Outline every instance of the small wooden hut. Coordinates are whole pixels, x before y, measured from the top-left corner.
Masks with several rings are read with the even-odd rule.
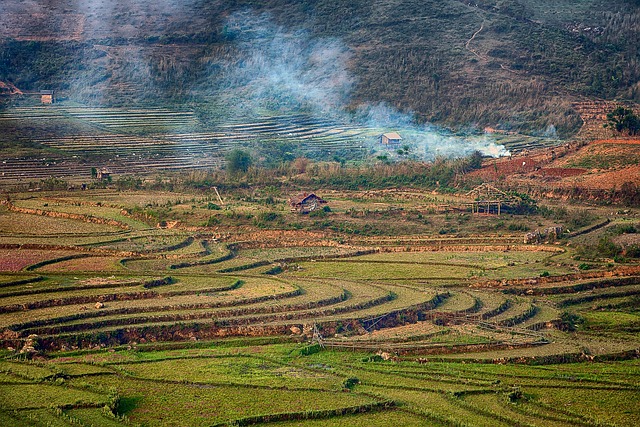
[[[402,142],[402,138],[398,133],[394,132],[393,132],[382,134],[379,138],[381,144],[386,145],[398,145]]]
[[[494,214],[500,215],[502,210],[506,206],[510,206],[518,202],[517,198],[502,191],[486,183],[483,183],[467,193],[466,195],[475,197],[475,201],[468,203],[472,210],[472,213],[489,215]]]
[[[317,209],[322,204],[328,203],[323,199],[313,193],[303,193],[291,198],[289,203],[292,212],[297,212],[303,214],[308,213]]]
[[[52,90],[41,90],[40,93],[41,99],[41,103],[44,104],[53,104],[54,102],[54,91]]]
[[[103,167],[96,169],[96,179],[100,180],[104,180],[108,181],[109,180],[111,176],[111,172],[108,168],[104,167]]]

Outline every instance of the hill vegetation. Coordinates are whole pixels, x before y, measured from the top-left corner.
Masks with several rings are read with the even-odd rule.
[[[254,107],[272,109],[315,108],[319,98],[308,100],[314,91],[333,98],[325,106],[356,112],[362,105],[384,103],[419,119],[459,128],[490,127],[534,133],[557,132],[563,137],[579,130],[581,121],[571,102],[588,98],[640,100],[639,30],[640,14],[637,1],[620,0],[583,2],[514,0],[442,1],[292,1],[288,0],[215,2],[204,0],[184,0],[180,2],[90,2],[78,7],[76,2],[34,3],[25,8],[22,2],[11,0],[2,3],[6,11],[0,18],[0,80],[27,91],[49,88],[74,101],[104,105],[168,104],[197,104],[202,117],[215,118],[234,104],[234,112],[255,113]],[[294,90],[292,82],[306,88],[303,98]],[[256,101],[256,88],[262,88],[261,99]]]

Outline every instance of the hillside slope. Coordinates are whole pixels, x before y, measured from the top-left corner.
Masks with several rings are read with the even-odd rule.
[[[541,134],[558,132],[562,137],[576,132],[582,123],[571,102],[595,98],[640,101],[640,2],[635,0],[589,1],[478,0],[473,2],[452,0],[318,1],[269,0],[264,2],[195,0],[90,1],[4,0],[0,23],[0,81],[16,85],[22,91],[54,88],[62,98],[99,105],[124,104],[190,103],[199,105],[201,116],[214,116],[231,105],[250,113],[252,108],[281,109],[314,108],[355,111],[364,104],[375,105],[381,102],[405,112],[413,112],[418,119],[456,127],[494,128]]]

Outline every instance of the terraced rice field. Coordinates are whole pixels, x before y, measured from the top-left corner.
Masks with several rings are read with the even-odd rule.
[[[200,121],[193,111],[162,108],[106,108],[58,104],[49,106],[17,107],[0,112],[0,125],[17,128],[11,140],[46,148],[39,155],[14,157],[6,153],[1,160],[0,173],[5,184],[42,179],[75,177],[90,180],[92,167],[108,167],[114,175],[149,174],[159,171],[217,168],[222,165],[225,154],[231,149],[251,145],[267,145],[275,143],[289,143],[300,147],[311,158],[322,152],[324,157],[340,152],[349,152],[352,158],[364,158],[384,129],[365,128],[306,115],[273,115],[206,125]],[[557,141],[531,137],[497,136],[497,142],[513,152],[544,146],[555,145]],[[30,129],[39,129],[44,123],[48,130],[32,133]]]
[[[558,247],[500,243],[499,247],[486,243],[499,236],[452,238],[400,236],[401,244],[382,238],[344,240],[310,239],[308,233],[288,230],[276,246],[270,233],[216,235],[206,230],[152,228],[118,208],[115,196],[105,193],[79,204],[72,198],[28,198],[13,201],[14,206],[72,216],[54,216],[5,210],[1,216],[7,225],[25,217],[43,220],[43,236],[34,236],[27,228],[8,228],[0,238],[0,418],[0,425],[204,426],[238,424],[365,426],[410,425],[455,426],[459,425],[628,426],[640,424],[640,376],[637,303],[639,287],[637,266],[581,272],[557,262]],[[124,228],[97,228],[86,219],[118,221]],[[292,244],[304,236],[306,244]]]
[[[216,168],[221,166],[225,153],[234,148],[248,144],[280,142],[299,144],[310,153],[321,151],[351,150],[364,156],[366,150],[363,141],[365,131],[331,121],[314,119],[303,115],[262,117],[254,120],[226,123],[211,127],[205,127],[191,111],[178,111],[160,108],[137,109],[80,107],[56,105],[47,107],[19,107],[0,113],[0,122],[5,124],[38,122],[44,120],[60,126],[60,131],[46,136],[20,134],[15,137],[49,148],[49,154],[39,157],[3,158],[0,173],[5,180],[29,180],[53,177],[80,177],[89,180],[92,167],[108,167],[114,175],[150,173],[159,170],[174,170]],[[68,123],[85,125],[83,133],[70,133],[63,128]],[[86,159],[92,159],[88,165]]]

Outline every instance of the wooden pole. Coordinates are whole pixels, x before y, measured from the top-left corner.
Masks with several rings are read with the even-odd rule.
[[[221,197],[219,192],[218,191],[217,187],[214,186],[213,189],[214,189],[219,201],[222,204],[220,205],[224,205],[224,203]]]

